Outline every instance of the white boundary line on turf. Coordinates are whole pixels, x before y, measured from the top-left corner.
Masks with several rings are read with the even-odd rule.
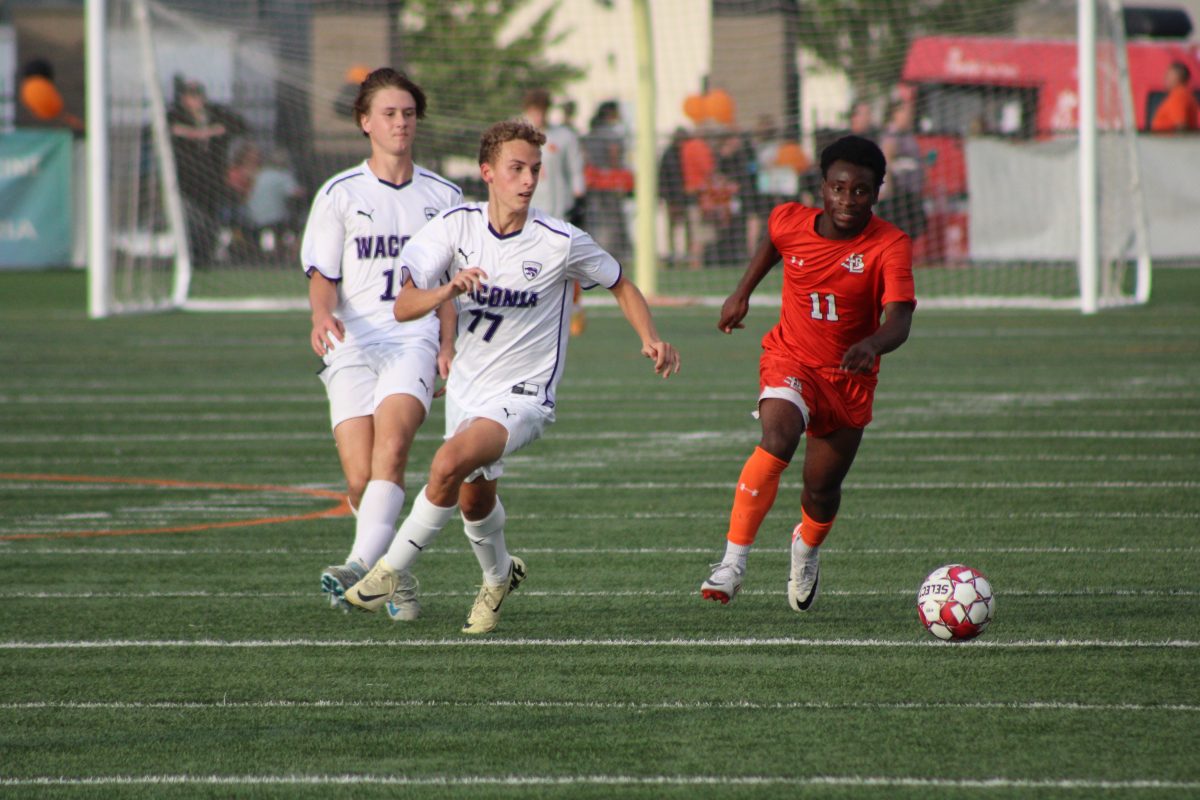
[[[872,440],[958,440],[973,439],[996,440],[1103,439],[1132,440],[1165,439],[1169,440],[1200,439],[1200,431],[1158,430],[1144,431],[1122,430],[1037,431],[1029,430],[971,431],[942,431],[938,430],[896,431],[875,428],[866,435]],[[0,434],[0,444],[16,444],[85,443],[89,444],[177,442],[326,441],[329,434],[314,431],[285,433],[192,433],[171,432],[155,434]],[[553,432],[553,439],[560,441],[667,441],[672,442],[720,439],[728,441],[755,440],[759,433],[748,429],[727,431],[637,432],[633,431]],[[427,432],[417,434],[418,441],[441,442],[442,436]]]
[[[515,638],[511,639],[478,639],[465,637],[452,639],[324,640],[319,639],[241,640],[135,640],[131,639],[52,641],[0,641],[0,650],[164,649],[170,648],[233,649],[385,647],[389,648],[558,647],[641,648],[650,647],[723,648],[766,647],[894,648],[965,647],[992,649],[1058,649],[1077,648],[1200,649],[1200,641],[1175,639],[1153,641],[1147,640],[1056,639],[1038,640],[979,640],[950,644],[930,639],[923,640],[774,638],[642,639],[627,638],[591,639],[574,638],[558,639]]]
[[[318,700],[287,700],[231,701],[223,699],[218,701],[37,701],[0,703],[0,710],[198,710],[367,708],[372,709],[423,708],[486,708],[698,711],[715,710],[860,710],[884,711],[979,710],[1012,710],[1090,712],[1145,712],[1200,713],[1200,705],[1190,704],[1081,703],[1069,701],[964,702],[843,702],[796,701],[790,702],[722,701],[673,701],[651,702],[530,700]]]
[[[1017,778],[926,778],[875,776],[732,776],[710,775],[567,775],[553,776],[478,775],[437,776],[377,775],[292,775],[161,775],[82,777],[42,776],[0,779],[0,786],[117,786],[140,785],[273,786],[369,785],[400,786],[744,786],[853,787],[955,789],[1057,789],[1102,790],[1143,789],[1193,791],[1200,789],[1200,782],[1153,779],[1097,780],[1070,778],[1021,779]]]
[[[209,555],[269,556],[278,555],[301,556],[329,556],[329,549],[255,548],[224,548],[198,547],[194,549],[173,548],[55,547],[6,546],[0,542],[0,555],[41,555],[186,556]],[[1154,554],[1200,555],[1200,547],[1154,547],[1132,546],[1106,547],[1061,547],[1041,546],[983,547],[954,547],[955,552],[969,554],[1101,555]],[[593,548],[549,547],[519,548],[519,554],[582,555],[710,555],[720,550],[720,542],[711,547],[597,547]],[[821,550],[829,556],[927,555],[943,552],[945,548],[922,547],[866,548],[843,548],[833,545]],[[429,547],[424,551],[423,557],[434,555],[461,555],[461,549]],[[755,554],[776,554],[791,552],[788,547],[755,547]]]
[[[0,596],[0,602],[19,600],[185,599],[190,598],[219,599],[245,599],[249,598],[296,599],[320,597],[316,592],[209,591],[203,590],[189,590],[168,592],[48,592],[6,593]],[[1155,598],[1200,596],[1200,589],[1117,589],[1089,588],[1073,590],[1025,590],[1006,588],[1003,593],[1007,597],[1085,597],[1094,599],[1147,597]],[[606,598],[688,597],[697,593],[690,590],[529,590],[520,592],[523,597],[555,598]],[[835,590],[824,590],[825,595],[845,597],[892,597],[914,595],[916,590],[902,589],[872,590]],[[478,590],[465,591],[440,591],[422,592],[421,597],[474,597]],[[738,594],[752,596],[775,596],[777,592],[766,590],[742,590]]]

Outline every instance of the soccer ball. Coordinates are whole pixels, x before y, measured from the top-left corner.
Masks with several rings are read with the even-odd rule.
[[[943,640],[969,640],[981,634],[990,622],[995,612],[995,598],[989,580],[979,571],[961,564],[950,564],[938,568],[925,579],[917,595],[917,610],[921,622],[934,637]]]

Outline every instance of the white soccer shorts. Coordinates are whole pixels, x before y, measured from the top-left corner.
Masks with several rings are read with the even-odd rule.
[[[446,400],[446,427],[445,440],[450,438],[474,419],[483,418],[497,422],[507,430],[508,438],[501,458],[476,470],[466,477],[466,482],[471,482],[481,476],[486,480],[497,480],[503,473],[503,457],[512,454],[541,437],[547,426],[553,423],[555,418],[553,408],[545,405],[535,397],[515,393],[504,395],[469,409],[459,406],[448,393]]]
[[[437,371],[437,345],[428,339],[416,339],[402,342],[389,342],[335,349],[329,363],[319,374],[326,387],[330,405],[331,424],[333,428],[347,419],[372,415],[384,398],[394,394],[407,394],[419,400],[428,414],[433,397]]]

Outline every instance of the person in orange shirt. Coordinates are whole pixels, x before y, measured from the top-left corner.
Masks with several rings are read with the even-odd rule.
[[[1186,65],[1180,62],[1174,62],[1168,69],[1166,77],[1167,95],[1157,109],[1152,119],[1151,128],[1152,132],[1167,133],[1181,131],[1195,131],[1200,129],[1200,107],[1195,96],[1189,87],[1190,71]]]
[[[753,290],[777,263],[784,267],[780,322],[762,339],[758,414],[763,435],[744,466],[736,486],[724,556],[701,586],[702,598],[728,604],[741,588],[751,545],[776,496],[781,478],[806,433],[800,520],[792,532],[788,601],[794,611],[809,611],[819,591],[819,550],[839,510],[842,482],[851,467],[871,414],[881,355],[899,348],[909,336],[915,304],[911,239],[896,226],[872,214],[886,171],[886,159],[878,146],[866,138],[850,135],[835,141],[821,153],[821,210],[793,202],[775,206],[768,219],[768,230],[733,293],[724,302],[717,328],[728,334],[742,326]]]

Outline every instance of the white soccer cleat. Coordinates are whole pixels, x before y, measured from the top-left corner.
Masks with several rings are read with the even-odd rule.
[[[791,565],[788,583],[788,602],[793,611],[808,612],[819,594],[819,548],[811,548],[798,536],[798,530],[794,534],[791,549]]]
[[[713,572],[702,584],[701,589],[702,598],[717,601],[724,605],[732,601],[740,590],[744,576],[744,569],[721,562],[711,565]]]
[[[393,570],[382,557],[366,575],[345,593],[345,600],[352,606],[365,611],[377,611],[398,592],[408,587],[415,597],[416,579],[406,570]]]
[[[420,617],[421,607],[418,596],[419,590],[419,582],[411,572],[404,570],[399,573],[401,579],[399,585],[385,604],[386,611],[393,621],[402,622],[415,621]]]
[[[366,567],[357,561],[350,561],[343,565],[331,565],[322,572],[321,579],[321,589],[328,597],[331,608],[340,609],[344,612],[348,612],[352,606],[344,600],[345,592],[355,585],[366,573]]]
[[[462,631],[467,634],[483,634],[493,630],[498,626],[501,606],[507,596],[517,589],[527,576],[526,564],[520,559],[513,555],[508,579],[501,584],[493,585],[483,582]]]

